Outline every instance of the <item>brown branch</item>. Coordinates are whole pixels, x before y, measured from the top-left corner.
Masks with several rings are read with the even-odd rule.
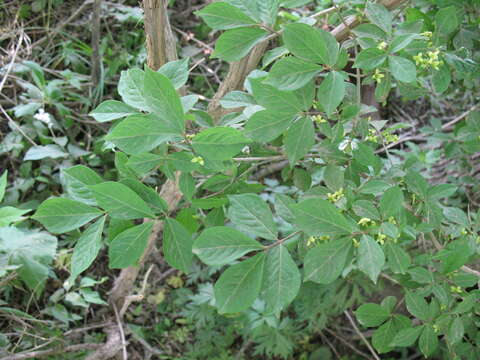
[[[177,59],[174,37],[170,25],[167,14],[167,1],[163,0],[144,0],[143,4],[145,16],[144,22],[145,26],[147,53],[148,55],[147,64],[151,69],[156,70],[166,63]]]
[[[125,338],[122,327],[122,317],[131,302],[143,299],[143,294],[137,295],[132,295],[134,286],[141,269],[155,248],[155,243],[163,229],[163,221],[147,219],[143,221],[154,221],[152,231],[148,240],[147,246],[137,266],[130,266],[121,270],[119,276],[115,279],[113,287],[109,295],[109,302],[115,311],[115,319],[117,324],[106,329],[107,337],[107,342],[94,353],[85,360],[102,360],[114,357],[123,348],[123,358],[127,357]],[[156,70],[169,61],[177,59],[174,37],[171,30],[167,14],[167,2],[163,0],[144,0],[146,41],[147,51],[147,64],[151,69]],[[174,180],[167,179],[161,188],[160,195],[167,203],[171,212],[177,207],[182,195],[179,189],[179,173],[177,172]],[[122,309],[119,313],[117,309]]]
[[[208,107],[209,114],[216,120],[227,113],[232,111],[232,109],[223,109],[220,104],[220,100],[230,91],[242,89],[245,80],[249,73],[255,69],[268,46],[268,41],[264,41],[253,48],[249,55],[245,56],[241,61],[231,63],[229,70],[224,80],[219,87]]]
[[[344,22],[331,31],[332,35],[334,35],[337,41],[342,41],[346,39],[350,33],[351,29],[361,24],[362,20],[359,16],[353,15],[345,18]],[[380,3],[385,6],[387,9],[392,10],[407,2],[409,0],[385,0]]]

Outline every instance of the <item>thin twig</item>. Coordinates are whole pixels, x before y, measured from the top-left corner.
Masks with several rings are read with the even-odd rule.
[[[36,351],[12,355],[2,358],[2,360],[18,360],[36,358],[44,357],[69,352],[76,352],[88,350],[95,350],[99,348],[102,344],[90,343],[80,344],[67,346],[54,349],[45,350],[41,351]]]
[[[0,104],[0,110],[10,123],[27,139],[33,146],[37,146],[37,145],[34,140],[29,137],[21,128],[8,114],[2,106]]]
[[[122,322],[116,306],[114,302],[112,305],[113,307],[116,320],[120,335],[122,346],[123,360],[127,360],[128,358],[126,347],[125,333],[124,332]]]
[[[358,328],[355,322],[348,311],[349,310],[345,310],[344,313],[345,315],[348,319],[355,331],[366,345],[370,352],[376,360],[381,360],[377,353],[376,352],[365,337]]]
[[[19,50],[22,43],[23,43],[24,35],[23,30],[20,34],[18,42],[12,55],[12,57],[2,80],[0,83],[0,92],[1,92],[6,81],[12,69]]]

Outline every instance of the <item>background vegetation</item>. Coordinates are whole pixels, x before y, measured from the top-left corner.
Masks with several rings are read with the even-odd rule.
[[[307,0],[266,1],[234,0],[213,3],[193,0],[168,1],[168,22],[145,3],[145,13],[137,1],[2,0],[0,8],[0,359],[103,359],[329,359],[477,359],[479,354],[480,150],[479,74],[480,2],[476,0],[345,1]],[[146,41],[145,29],[155,39],[155,21],[163,21],[165,46]],[[211,251],[230,239],[238,246],[229,252]],[[149,112],[162,119],[162,126],[152,125]]]

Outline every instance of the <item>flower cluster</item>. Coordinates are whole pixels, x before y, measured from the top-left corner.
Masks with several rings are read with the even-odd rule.
[[[361,218],[357,223],[358,225],[366,227],[370,225],[376,225],[376,222],[372,220],[369,218],[363,217],[365,218]]]
[[[339,190],[333,193],[328,193],[327,196],[328,200],[332,203],[334,203],[338,201],[339,200],[344,197],[344,195],[343,188],[340,188]]]
[[[382,135],[384,139],[385,143],[389,144],[390,143],[397,142],[399,139],[398,135],[391,134],[390,131],[386,130],[387,131],[382,132]]]
[[[372,76],[373,79],[379,84],[385,76],[385,74],[381,73],[382,72],[378,69],[376,69],[374,74]]]
[[[433,51],[429,51],[425,54],[421,52],[414,56],[413,57],[416,63],[416,65],[421,67],[424,69],[428,69],[426,68],[431,67],[436,70],[439,70],[439,66],[443,64],[443,61],[439,60],[440,49],[436,49]]]
[[[191,161],[193,163],[197,163],[202,166],[204,166],[205,163],[203,158],[199,156],[192,158]]]
[[[387,235],[386,235],[382,233],[378,233],[377,236],[376,240],[380,245],[384,245],[385,243],[386,238],[387,240]]]
[[[387,48],[388,44],[384,41],[383,41],[381,42],[377,45],[377,48],[380,50],[385,50]]]
[[[315,245],[317,242],[318,241],[326,241],[330,240],[330,236],[327,235],[318,237],[310,236],[307,240],[307,247],[311,247]]]
[[[318,124],[322,123],[326,123],[328,121],[325,119],[320,115],[314,115],[313,117],[312,115],[312,120]]]
[[[367,141],[370,141],[376,143],[378,142],[378,137],[377,133],[375,129],[369,129],[369,133],[366,138]]]

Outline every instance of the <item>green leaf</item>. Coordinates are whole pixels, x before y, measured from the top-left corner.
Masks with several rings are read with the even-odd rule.
[[[220,101],[220,103],[224,108],[229,109],[233,108],[244,107],[256,104],[253,96],[247,93],[240,91],[231,91],[224,96]]]
[[[211,160],[229,160],[240,152],[245,145],[249,144],[251,140],[247,138],[238,130],[228,127],[216,127],[212,128],[209,128],[202,131],[195,136],[192,141],[192,148],[202,156]]]
[[[120,181],[121,184],[125,185],[135,192],[139,196],[144,200],[155,213],[164,213],[168,212],[168,205],[164,199],[160,197],[159,193],[153,188],[148,186],[137,180],[133,178],[125,178]]]
[[[358,230],[355,224],[349,221],[340,213],[339,209],[326,200],[316,198],[312,198],[303,201],[296,205],[292,205],[293,211],[295,215],[295,224],[303,231],[312,236],[322,236],[327,235],[332,236],[343,235],[347,235]]]
[[[245,135],[255,141],[260,142],[268,142],[273,140],[282,134],[290,125],[293,121],[293,116],[288,114],[285,116],[284,114],[269,110],[263,110],[254,113],[247,122],[245,126]]]
[[[358,249],[358,257],[357,261],[359,269],[363,272],[376,284],[379,275],[385,262],[385,256],[383,251],[380,245],[371,237],[367,235],[363,235],[360,241],[360,245]]]
[[[43,202],[38,208],[36,212],[32,217],[33,219],[38,221],[52,233],[64,233],[76,229],[104,213],[99,210],[86,205],[80,202],[64,198],[50,198]]]
[[[263,0],[261,1],[257,1],[259,12],[260,19],[265,23],[269,25],[274,25],[275,23],[278,12],[278,10],[280,6],[280,0]]]
[[[292,205],[295,205],[295,201],[293,199],[286,195],[282,194],[275,194],[275,201],[274,205],[276,214],[286,221],[290,223],[294,221],[294,216],[293,212],[291,208]]]
[[[366,70],[373,70],[380,67],[385,61],[387,57],[386,53],[380,49],[374,48],[369,48],[360,52],[355,59],[354,68],[360,68]]]
[[[63,186],[69,196],[73,199],[84,203],[88,205],[96,205],[95,199],[89,187],[91,185],[99,184],[104,181],[98,174],[86,166],[81,165],[77,165],[62,171],[62,180]]]
[[[300,58],[314,63],[318,63],[323,65],[334,66],[337,61],[339,52],[339,46],[337,40],[328,32],[305,24],[297,23],[285,25],[284,29],[283,38],[285,45],[291,53]]]
[[[215,50],[212,55],[212,57],[220,58],[226,61],[231,62],[238,61],[248,54],[253,47],[268,36],[268,32],[262,29],[254,27],[245,27],[243,28],[239,28],[226,31],[219,37],[216,43]]]
[[[458,208],[454,207],[444,207],[443,209],[443,213],[446,219],[451,222],[461,225],[466,226],[468,226],[469,222],[468,218],[464,211]]]
[[[420,199],[426,200],[429,185],[428,183],[423,176],[416,172],[410,171],[405,177],[405,181],[410,191],[414,192],[415,194],[419,195]]]
[[[70,278],[72,281],[90,266],[96,258],[102,246],[102,234],[106,217],[104,216],[91,225],[86,229],[78,240],[73,251],[71,262],[71,271]]]
[[[106,122],[125,117],[139,112],[136,109],[122,102],[114,100],[108,100],[103,102],[94,109],[89,115],[93,117],[96,121],[101,122]]]
[[[451,345],[452,344],[456,344],[460,343],[463,337],[465,332],[464,325],[461,317],[455,317],[453,321],[451,323],[448,332],[448,339]]]
[[[191,174],[184,172],[180,174],[179,185],[180,190],[186,199],[191,200],[196,191],[195,184],[195,180],[192,176]]]
[[[179,136],[175,131],[168,127],[153,115],[131,115],[125,119],[112,129],[105,139],[113,143],[128,154],[137,154],[150,151],[159,145],[179,138]]]
[[[355,201],[352,205],[352,209],[356,215],[362,218],[367,218],[375,220],[379,220],[380,219],[380,215],[378,211],[371,201],[365,200],[357,200],[359,201]]]
[[[295,168],[293,171],[293,180],[294,186],[303,191],[307,191],[311,186],[312,180],[310,173],[306,170],[302,168]]]
[[[301,278],[300,273],[296,264],[293,260],[287,248],[282,244],[271,249],[267,252],[263,282],[263,291],[261,296],[266,304],[266,312],[271,313],[277,313],[290,304],[297,295],[299,291],[301,283]]]
[[[446,64],[441,64],[438,70],[433,71],[432,82],[432,84],[436,93],[441,94],[447,90],[452,80],[452,76],[451,74],[450,67]]]
[[[311,119],[307,117],[301,117],[289,128],[284,139],[285,148],[291,167],[293,165],[307,154],[313,146],[315,142],[315,129]]]
[[[411,260],[409,255],[400,245],[389,242],[385,247],[387,257],[387,261],[389,266],[391,270],[395,273],[405,274],[411,264]]]
[[[148,240],[153,226],[153,222],[147,222],[130,228],[122,232],[115,237],[110,244],[108,253],[109,259],[109,267],[113,269],[124,268],[131,266],[137,265],[148,243]]]
[[[239,9],[244,13],[257,22],[260,23],[261,21],[259,8],[257,0],[226,0],[224,1],[234,6]]]
[[[377,329],[374,333],[372,340],[372,345],[376,348],[379,353],[385,353],[393,350],[390,344],[394,338],[397,333],[404,328],[411,326],[411,323],[409,319],[405,317],[400,315],[396,315],[390,320],[386,322]]]
[[[436,13],[435,18],[435,27],[436,31],[443,35],[447,35],[451,33],[456,30],[459,24],[457,16],[456,9],[454,6],[450,6],[441,9]]]
[[[404,197],[402,190],[397,186],[395,186],[385,191],[380,201],[380,210],[384,218],[388,218],[389,216],[393,216],[398,214],[403,207]]]
[[[404,329],[400,330],[395,336],[393,340],[390,344],[390,346],[399,347],[408,347],[412,346],[420,335],[422,331],[424,328],[424,326],[416,326],[418,327],[410,328],[411,327]]]
[[[28,149],[24,157],[23,161],[36,160],[40,160],[46,158],[52,158],[52,159],[68,157],[70,155],[64,151],[60,146],[52,144],[42,146],[33,146]]]
[[[26,218],[22,216],[26,213],[31,211],[31,209],[20,209],[13,207],[10,206],[0,207],[0,227],[2,227],[7,226],[11,224],[25,219]]]
[[[146,104],[144,96],[144,86],[145,74],[142,70],[134,68],[126,71],[121,71],[120,79],[118,85],[118,91],[124,103],[135,108],[142,110],[148,110],[147,104]]]
[[[389,47],[389,51],[390,53],[394,53],[404,49],[406,47],[414,40],[419,38],[419,35],[414,33],[408,33],[406,34],[402,34],[394,37]]]
[[[308,62],[292,56],[289,56],[281,59],[275,62],[270,71],[266,83],[271,85],[281,90],[296,90],[304,86],[322,70],[321,66]]]
[[[219,266],[227,264],[252,251],[258,250],[262,250],[263,246],[258,242],[245,235],[234,228],[222,226],[208,228],[203,231],[201,235],[195,240],[193,247],[193,253],[199,257],[205,264],[215,266],[213,265]]]
[[[273,216],[269,206],[267,204],[261,197],[255,194],[242,194],[240,195],[229,195],[228,198],[230,201],[230,206],[228,210],[228,216],[235,226],[236,228],[249,234],[252,234],[266,239],[273,240],[277,240],[277,227],[273,219]]]
[[[277,14],[279,5],[279,0],[265,0],[261,1],[255,0],[226,0],[224,1],[234,6],[253,19],[258,23],[262,22],[268,25],[274,25]]]
[[[31,290],[39,290],[39,285],[48,277],[49,269],[48,265],[53,261],[56,253],[57,243],[57,239],[49,234],[44,232],[33,231],[25,229],[20,229],[13,227],[0,227],[0,248],[10,265],[20,265],[21,267],[17,271],[20,277],[27,285]]]
[[[194,107],[198,101],[200,96],[193,94],[190,95],[182,96],[180,100],[181,100],[182,106],[184,113],[186,113],[190,111],[195,111]]]
[[[331,163],[325,167],[324,174],[324,181],[327,187],[331,190],[336,191],[343,187],[344,181],[344,172],[342,168]]]
[[[246,233],[261,237],[265,239],[273,240],[277,240],[277,227],[274,221],[272,213],[270,208],[262,198],[256,194],[248,193],[249,194],[233,195],[229,195],[230,206],[228,210],[228,217],[237,228]]]
[[[354,159],[364,166],[373,168],[376,174],[378,174],[382,168],[383,164],[381,158],[375,154],[372,148],[364,143],[358,143],[357,148],[353,153],[354,155]],[[372,180],[373,183],[377,180]]]
[[[223,30],[246,26],[255,24],[255,20],[252,19],[236,7],[224,2],[215,2],[205,7],[201,10],[195,13],[197,15],[201,17],[210,28],[217,30]]]
[[[432,325],[428,324],[429,325],[425,325],[424,329],[421,335],[420,334],[419,342],[418,344],[421,351],[425,357],[429,357],[435,351],[438,346],[438,339],[434,329]]]
[[[298,99],[293,91],[281,91],[270,85],[262,83],[257,79],[252,79],[251,83],[254,97],[259,104],[269,110],[278,114],[282,114],[282,117],[292,116],[304,110]]]
[[[372,303],[368,303],[359,307],[355,312],[355,314],[358,320],[363,326],[370,327],[376,327],[380,325],[386,321],[390,316],[390,312],[381,306],[377,304]]]
[[[377,102],[381,103],[385,102],[392,88],[392,78],[390,74],[391,73],[386,73],[384,79],[378,84],[377,85],[375,89],[375,98]]]
[[[147,69],[145,76],[144,91],[145,101],[148,107],[153,114],[163,126],[164,128],[169,129],[172,133],[183,134],[185,127],[184,113],[180,98],[170,80],[165,76],[158,72]]]
[[[165,226],[163,244],[163,250],[165,259],[169,265],[182,271],[188,273],[192,265],[193,260],[192,245],[193,243],[191,234],[186,230],[184,226],[174,219],[166,218],[164,225]]]
[[[339,72],[331,71],[328,75],[322,82],[319,87],[317,93],[317,99],[322,108],[326,113],[329,118],[342,101],[345,95],[345,84],[343,76]]]
[[[304,281],[312,281],[321,284],[329,284],[336,280],[341,274],[344,269],[352,248],[352,240],[347,238],[340,240],[333,240],[329,242],[318,245],[308,251],[304,261]]]
[[[423,296],[419,295],[412,291],[407,291],[405,297],[406,302],[406,306],[409,312],[414,316],[421,320],[425,321],[429,319],[430,315],[429,307]]]
[[[262,283],[265,259],[265,254],[262,252],[238,264],[232,266],[224,272],[216,283],[214,289],[216,303],[219,313],[235,313],[243,311],[250,307],[258,296],[260,292]]]
[[[164,157],[156,154],[148,153],[141,153],[133,155],[128,159],[127,166],[137,173],[143,175],[147,173],[155,168],[160,165]]]
[[[112,182],[111,181],[91,186],[90,187],[99,206],[105,210],[112,218],[123,219],[135,219],[147,217],[154,218],[155,216],[147,204],[143,199],[127,186],[117,182]]]
[[[385,6],[378,4],[373,3],[368,1],[366,8],[366,15],[369,20],[374,24],[378,26],[382,29],[387,33],[391,33],[392,29],[392,15],[389,10],[385,8]]]
[[[385,40],[387,39],[387,35],[384,30],[383,30],[379,27],[377,25],[371,24],[361,24],[352,29],[352,32],[358,37],[369,38],[377,40]]]
[[[171,82],[175,89],[178,89],[185,85],[188,80],[189,74],[189,70],[188,66],[189,62],[189,57],[179,60],[171,61],[165,64],[158,69],[157,72],[167,77]]]
[[[0,202],[3,200],[5,193],[7,182],[8,170],[5,170],[0,178]]]
[[[394,78],[398,80],[406,83],[410,83],[416,81],[416,69],[415,64],[411,61],[405,58],[398,56],[389,56],[389,68]]]

